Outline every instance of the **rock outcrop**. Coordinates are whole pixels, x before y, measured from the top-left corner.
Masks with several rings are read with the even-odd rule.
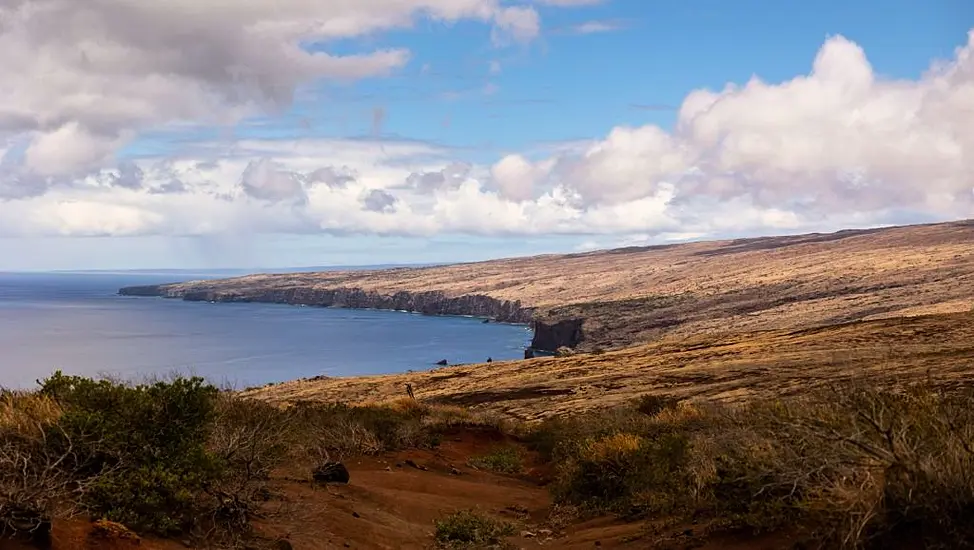
[[[533,322],[534,334],[530,349],[554,353],[561,348],[575,348],[583,341],[584,337],[582,328],[584,319],[580,318],[571,318],[553,322],[548,322],[538,319]]]

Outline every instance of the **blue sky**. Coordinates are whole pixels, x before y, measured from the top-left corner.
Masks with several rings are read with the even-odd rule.
[[[593,139],[620,125],[656,124],[669,128],[686,93],[699,88],[721,89],[726,83],[744,83],[753,75],[774,83],[808,72],[816,52],[828,35],[843,35],[864,47],[877,73],[893,78],[917,79],[934,59],[949,59],[974,23],[974,3],[963,0],[902,0],[847,2],[832,0],[817,2],[750,0],[667,1],[617,0],[571,10],[552,8],[540,10],[545,26],[541,39],[528,45],[501,50],[489,46],[490,29],[474,23],[444,24],[421,22],[414,27],[386,34],[322,44],[309,49],[345,53],[388,47],[406,47],[414,53],[409,65],[392,77],[370,79],[350,84],[331,83],[312,86],[284,113],[244,120],[233,134],[252,138],[372,137],[374,109],[386,111],[380,134],[432,142],[464,149],[462,157],[488,161],[501,152],[518,152],[551,142]],[[581,35],[577,29],[594,22],[613,29]],[[132,150],[161,147],[149,138],[132,143]],[[199,133],[204,139],[226,130],[212,127]],[[500,65],[500,73],[491,75],[491,62]],[[491,84],[497,92],[484,93]]]
[[[788,179],[808,179],[807,187],[782,189],[783,167],[768,160],[726,160],[729,148],[718,152],[676,126],[680,106],[694,90],[721,91],[729,82],[743,88],[754,75],[776,88],[774,108],[785,114],[808,106],[810,100],[784,84],[812,73],[812,64],[827,41],[840,35],[863,50],[872,70],[872,93],[883,100],[901,82],[933,95],[925,75],[936,60],[963,65],[957,54],[974,26],[974,3],[962,0],[821,2],[608,0],[571,8],[526,2],[505,2],[537,11],[541,29],[529,39],[499,45],[491,40],[500,23],[467,16],[443,23],[411,11],[413,24],[352,31],[302,41],[309,54],[354,55],[399,48],[409,50],[409,62],[362,78],[295,77],[294,102],[216,126],[178,114],[194,109],[159,105],[159,114],[117,124],[120,137],[100,163],[64,176],[46,172],[42,191],[13,193],[1,205],[24,201],[16,211],[52,212],[58,223],[30,225],[37,215],[0,224],[0,251],[9,257],[0,268],[230,267],[448,261],[688,239],[836,229],[846,226],[952,219],[972,211],[956,206],[969,189],[952,182],[970,167],[968,146],[967,134],[953,132],[955,142],[937,149],[955,154],[931,169],[919,158],[905,170],[879,164],[883,155],[867,149],[827,173],[855,172],[896,201],[859,195],[860,186],[821,191],[834,185],[804,158],[786,169]],[[309,184],[313,169],[345,167],[361,187],[360,197],[375,191],[389,197],[390,208],[347,220],[337,204],[339,187]],[[724,135],[777,140],[789,136],[827,140],[828,126],[800,135],[802,121],[740,129],[756,116],[726,112],[721,119],[697,119],[700,128],[721,127]],[[464,181],[427,194],[402,189],[408,175],[435,172],[460,162],[470,167]],[[662,169],[637,192],[626,183],[658,168],[656,159],[694,148],[694,166],[680,164],[679,173]],[[32,136],[14,130],[7,142],[7,163],[31,161]],[[836,46],[832,63],[844,77],[855,78],[856,48]],[[920,101],[903,107],[916,110],[930,135],[948,135],[951,122],[933,118]],[[878,103],[864,92],[851,99],[834,129]],[[960,76],[943,82],[958,100],[943,103],[953,108],[971,99]],[[344,161],[361,142],[378,148],[377,160]],[[123,185],[117,166],[130,161],[141,167],[136,184]],[[746,221],[704,224],[703,218],[723,216],[721,207],[734,214],[750,208]],[[213,41],[200,37],[196,48],[178,48],[179,55],[207,55]],[[259,181],[244,182],[243,167],[266,159]],[[917,195],[927,177],[944,182],[936,197]],[[818,207],[792,212],[795,197],[816,196]],[[647,214],[644,222],[613,226],[607,218]],[[718,160],[725,165],[697,179],[685,177]],[[761,103],[745,90],[738,99],[760,113]],[[159,186],[178,180],[182,195],[170,197]],[[722,179],[733,173],[738,190],[730,195]],[[667,135],[663,145],[652,137],[651,126]],[[31,181],[27,167],[18,172],[17,182]],[[859,133],[886,128],[880,120]],[[188,174],[190,166],[220,166]],[[81,117],[81,128],[99,126]],[[895,109],[869,118],[895,116]]]
[[[345,85],[336,84],[313,87],[310,93],[322,99],[299,102],[282,117],[262,117],[254,122],[274,128],[245,129],[240,135],[289,137],[315,135],[334,137],[368,136],[372,133],[373,109],[386,110],[382,133],[480,150],[490,158],[498,151],[521,151],[546,142],[586,139],[603,135],[616,125],[673,124],[676,109],[689,91],[699,88],[721,89],[726,83],[745,83],[753,74],[773,83],[805,73],[826,36],[840,34],[863,46],[877,72],[893,78],[918,78],[934,59],[949,59],[974,22],[974,3],[961,0],[902,0],[851,2],[836,0],[813,2],[751,0],[675,2],[649,2],[642,0],[616,0],[576,10],[550,9],[541,11],[545,26],[541,40],[526,46],[499,51],[489,45],[489,29],[473,23],[451,25],[419,24],[413,29],[322,46],[329,51],[350,52],[386,47],[409,47],[415,58],[398,75]],[[581,35],[575,29],[593,21],[617,28]],[[500,64],[500,74],[490,75],[491,62]],[[484,90],[492,83],[498,90],[488,95]],[[303,118],[312,124],[310,131],[300,123]]]

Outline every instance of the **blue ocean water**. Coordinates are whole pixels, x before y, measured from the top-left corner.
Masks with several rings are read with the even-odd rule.
[[[474,318],[425,316],[398,312],[337,309],[265,304],[221,303],[215,304],[156,298],[117,296],[116,291],[122,286],[159,283],[210,277],[206,273],[142,273],[28,274],[0,273],[0,387],[29,388],[56,369],[75,374],[120,376],[129,379],[175,372],[202,376],[215,383],[241,388],[265,383],[319,375],[336,376],[391,373],[430,368],[442,358],[453,364],[522,357],[531,335],[527,327],[483,322]]]

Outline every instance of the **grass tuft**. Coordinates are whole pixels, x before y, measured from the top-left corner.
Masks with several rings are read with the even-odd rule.
[[[504,537],[512,536],[515,532],[514,526],[510,523],[498,520],[472,510],[461,510],[435,522],[435,540],[441,547],[461,549],[484,548],[504,548]]]
[[[523,472],[523,453],[518,447],[510,446],[499,446],[486,454],[471,458],[468,463],[474,467],[480,469],[505,474],[517,474]]]

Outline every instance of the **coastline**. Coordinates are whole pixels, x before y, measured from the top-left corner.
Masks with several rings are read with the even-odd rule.
[[[810,234],[640,247],[561,255],[548,255],[422,268],[266,274],[122,288],[121,295],[160,296],[191,301],[280,303],[359,309],[398,310],[430,315],[459,315],[530,326],[534,333],[530,348],[554,353],[564,347],[580,352],[608,351],[655,342],[670,336],[691,337],[699,334],[788,329],[907,315],[969,311],[973,306],[967,277],[974,273],[974,220],[945,223],[842,231],[829,234]]]
[[[398,312],[423,315],[480,319],[484,322],[524,327],[532,330],[532,343],[525,348],[525,358],[553,354],[562,342],[551,337],[549,328],[557,329],[562,324],[548,325],[535,319],[535,309],[522,307],[520,301],[503,300],[480,294],[449,296],[440,291],[414,292],[401,291],[391,295],[355,288],[316,289],[294,288],[255,292],[232,292],[206,289],[207,281],[191,281],[182,283],[171,283],[122,287],[116,293],[121,296],[152,297],[197,302],[224,303],[265,303],[297,306]]]

